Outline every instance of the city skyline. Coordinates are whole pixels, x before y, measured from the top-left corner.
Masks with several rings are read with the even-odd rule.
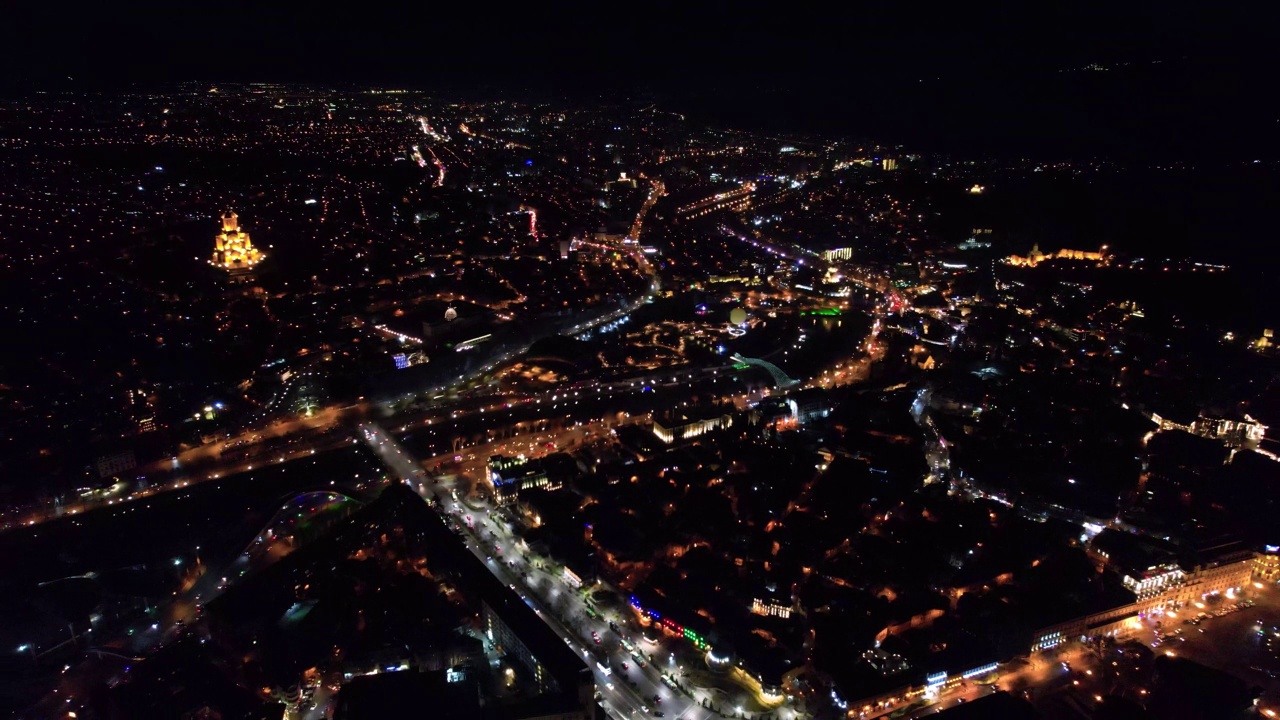
[[[1045,6],[1019,4],[914,6],[883,3],[789,9],[785,20],[774,22],[775,7],[765,3],[729,6],[660,3],[635,13],[569,5],[531,12],[520,6],[498,6],[492,14],[461,6],[421,8],[372,4],[340,19],[302,8],[159,3],[135,10],[88,6],[64,15],[49,7],[27,6],[16,13],[0,50],[10,70],[0,88],[111,88],[173,82],[298,82],[398,86],[473,99],[491,99],[512,93],[550,100],[613,102],[634,98],[658,99],[715,124],[860,135],[943,150],[1034,154],[1045,158],[1091,156],[1172,159],[1221,155],[1275,158],[1276,105],[1269,94],[1256,92],[1273,70],[1266,51],[1275,40],[1274,19],[1264,8],[1208,9],[1193,3]]]
[[[480,720],[864,720],[953,718],[1250,720],[1280,714],[1280,314],[1266,245],[1280,188],[1264,37],[1274,29],[1255,14],[1169,5],[1111,8],[694,5],[659,3],[629,7],[284,8],[158,4],[146,9],[23,7],[0,40],[10,71],[0,92],[0,311],[8,320],[0,379],[0,715],[33,720],[362,720],[425,716]]]

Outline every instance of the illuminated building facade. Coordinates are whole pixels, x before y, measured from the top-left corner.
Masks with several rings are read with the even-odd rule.
[[[129,413],[136,426],[136,430],[139,434],[151,432],[157,429],[156,419],[155,398],[154,394],[149,394],[145,389],[131,389],[126,392]]]
[[[1153,412],[1149,417],[1163,430],[1179,430],[1207,438],[1221,441],[1229,447],[1239,447],[1256,448],[1265,437],[1265,432],[1269,428],[1247,414],[1240,419],[1221,418],[1201,415],[1189,424],[1180,423]]]
[[[1132,592],[1141,600],[1161,593],[1183,582],[1187,576],[1177,565],[1170,565],[1151,569],[1136,578],[1126,574],[1122,580],[1124,587]]]
[[[1167,578],[1152,575],[1160,589],[1140,596],[1136,602],[1123,605],[1044,628],[1035,634],[1036,640],[1032,647],[1033,652],[1050,648],[1063,642],[1106,635],[1122,638],[1142,627],[1141,616],[1156,612],[1171,612],[1170,608],[1181,607],[1220,594],[1231,598],[1252,581],[1259,563],[1254,554],[1250,553],[1249,557],[1227,562],[1198,567],[1189,572],[1167,573]],[[1124,581],[1127,588],[1134,581],[1141,587],[1141,583],[1126,576]]]
[[[788,619],[791,615],[792,609],[789,604],[785,604],[774,598],[762,598],[758,597],[753,599],[751,610],[752,614]]]
[[[740,283],[748,285],[759,285],[763,281],[757,276],[733,275],[714,275],[708,277],[707,282],[712,284],[727,283]]]
[[[1272,545],[1267,545],[1264,552],[1257,555],[1254,560],[1253,575],[1256,581],[1267,583],[1273,583],[1280,582],[1280,546]]]
[[[665,443],[669,444],[695,438],[707,432],[732,426],[732,416],[725,414],[702,419],[692,419],[682,416],[670,425],[665,425],[658,421],[654,421],[653,430],[654,434]]]
[[[237,213],[229,211],[222,216],[222,232],[215,238],[215,250],[210,262],[215,266],[236,274],[246,273],[264,259],[265,255],[252,245],[249,234],[239,229]]]
[[[1264,439],[1267,427],[1246,414],[1241,420],[1211,417],[1200,415],[1191,427],[1192,432],[1203,437],[1225,441],[1228,446],[1255,446]]]
[[[559,483],[553,485],[540,461],[527,459],[523,456],[511,457],[497,455],[490,457],[488,464],[490,479],[493,485],[496,505],[510,505],[518,501],[521,492],[532,489],[559,489]]]
[[[1103,246],[1097,251],[1087,251],[1068,249],[1061,249],[1054,253],[1042,253],[1037,245],[1034,245],[1027,257],[1014,255],[1006,258],[1005,262],[1013,266],[1026,267],[1033,267],[1043,262],[1054,260],[1065,260],[1081,262],[1092,262],[1105,265],[1111,258],[1106,252],[1107,246]]]
[[[510,706],[511,712],[504,717],[567,720],[587,720],[596,716],[593,698],[595,683],[591,671],[534,612],[521,598],[491,576],[483,581],[482,621],[484,634],[494,648],[526,669],[538,690],[535,704],[526,707]]]
[[[627,172],[621,172],[619,178],[615,180],[605,182],[604,186],[607,193],[616,187],[623,186],[636,190],[637,182],[634,177],[628,177]]]
[[[508,654],[517,659],[531,674],[540,693],[552,693],[560,691],[554,676],[503,619],[486,601],[483,605],[483,615],[484,629],[486,636],[494,645],[499,646]]]
[[[582,578],[570,568],[566,566],[562,571],[562,578],[566,583],[576,590],[581,588],[583,584]]]

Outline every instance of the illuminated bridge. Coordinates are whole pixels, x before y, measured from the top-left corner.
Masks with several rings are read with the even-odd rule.
[[[779,389],[791,387],[799,383],[799,381],[791,378],[777,366],[771,363],[761,359],[744,357],[736,353],[732,357],[734,362],[747,365],[751,365],[763,368],[768,371]]]

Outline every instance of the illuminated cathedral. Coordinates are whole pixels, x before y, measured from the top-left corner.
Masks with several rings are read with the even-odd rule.
[[[249,234],[239,229],[237,214],[231,210],[222,215],[222,231],[216,238],[211,264],[235,274],[248,272],[266,257],[252,245]]]

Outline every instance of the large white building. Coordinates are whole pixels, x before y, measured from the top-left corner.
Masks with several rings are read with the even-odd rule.
[[[732,415],[724,414],[705,418],[697,419],[682,416],[666,425],[659,421],[655,421],[653,427],[654,434],[665,443],[669,444],[692,439],[707,432],[732,426]]]

